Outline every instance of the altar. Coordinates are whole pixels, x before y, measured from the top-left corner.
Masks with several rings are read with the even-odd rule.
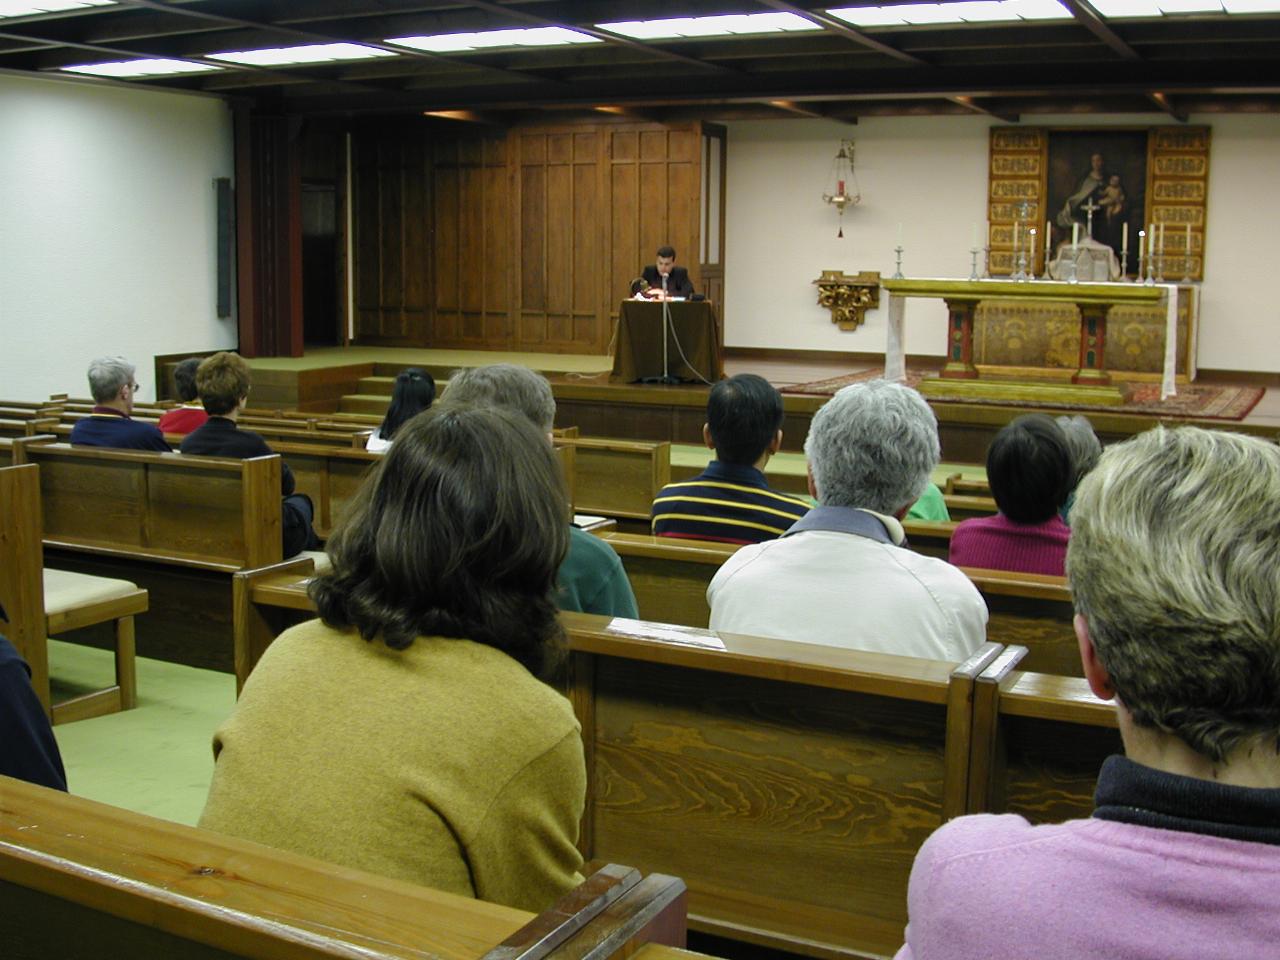
[[[1030,365],[999,371],[1005,375],[1067,380],[1081,386],[1108,387],[1113,379],[1108,364],[1108,327],[1113,313],[1124,318],[1127,331],[1134,310],[1158,317],[1159,364],[1151,374],[1131,375],[1126,372],[1122,379],[1160,379],[1162,396],[1176,395],[1176,381],[1194,378],[1194,287],[1181,291],[1173,284],[1149,285],[1130,283],[1080,283],[994,279],[972,280],[903,278],[882,281],[889,294],[885,377],[900,380],[905,376],[904,330],[905,300],[910,297],[941,298],[948,307],[947,361],[940,378],[950,381],[979,381],[985,374],[975,362],[975,317],[980,308],[1023,315],[1022,328],[1033,327],[1036,313],[1066,313],[1074,330],[1068,342],[1059,345],[1058,354],[1071,350],[1070,367],[1061,370],[1027,369]],[[1106,402],[1100,390],[1099,403]]]

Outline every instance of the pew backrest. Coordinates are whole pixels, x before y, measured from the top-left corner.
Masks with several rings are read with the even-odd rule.
[[[670,481],[670,442],[632,441],[575,437],[563,437],[553,441],[560,446],[571,446],[575,449],[574,480],[574,507],[580,512],[648,522],[653,499],[659,490]]]
[[[14,461],[39,464],[45,546],[104,556],[151,560],[226,572],[278,562],[281,558],[281,473],[278,455],[240,460],[43,443],[22,445]]]
[[[648,942],[683,943],[684,884],[672,877],[642,876],[632,869],[609,865],[542,914],[537,915],[384,878],[0,777],[0,938],[7,958],[91,956],[105,960],[159,960],[163,958],[265,958],[396,960],[568,960],[624,958]],[[677,949],[667,955],[690,957]]]

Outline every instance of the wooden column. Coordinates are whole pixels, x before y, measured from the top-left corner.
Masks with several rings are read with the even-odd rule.
[[[1072,379],[1073,384],[1107,385],[1112,381],[1105,369],[1106,322],[1110,308],[1109,304],[1079,304],[1081,316],[1081,332],[1079,362],[1079,369]]]
[[[301,248],[301,197],[298,143],[299,121],[287,117],[258,114],[247,108],[236,109],[235,123],[238,303],[240,352],[245,356],[301,356],[303,351]]]
[[[948,330],[947,362],[941,372],[940,377],[951,379],[976,379],[979,373],[972,363],[973,343],[973,322],[977,301],[973,299],[944,298],[949,311]]]

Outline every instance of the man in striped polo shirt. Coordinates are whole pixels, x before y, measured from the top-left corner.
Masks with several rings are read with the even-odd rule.
[[[809,510],[809,503],[800,497],[771,490],[762,471],[782,442],[783,403],[780,393],[763,378],[753,374],[741,374],[717,383],[711,389],[703,435],[706,445],[717,453],[702,474],[689,480],[665,485],[652,506],[652,528],[655,535],[745,544],[757,543],[777,538]]]

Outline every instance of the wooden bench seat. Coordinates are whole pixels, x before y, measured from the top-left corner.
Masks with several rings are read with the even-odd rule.
[[[33,689],[53,723],[62,723],[134,708],[137,702],[136,686],[134,617],[148,611],[148,592],[125,580],[92,576],[44,567],[39,468],[30,464],[0,468],[0,604],[8,614],[4,631],[30,669]],[[108,642],[114,653],[114,683],[56,702],[52,696],[48,660],[47,638],[94,625],[104,625],[110,632]]]
[[[14,461],[39,465],[45,558],[48,565],[77,572],[132,581],[150,593],[150,613],[137,624],[137,650],[143,655],[213,669],[232,671],[231,573],[281,561],[280,459],[276,456],[238,460],[18,441],[13,445]],[[104,644],[99,633],[74,639]]]
[[[309,960],[614,960],[633,956],[645,960],[693,960],[683,949],[685,898],[681,880],[609,865],[540,915],[392,880],[124,810],[0,776],[0,940],[6,960],[91,956],[100,960],[211,960],[233,958]]]
[[[670,442],[630,441],[577,437],[562,437],[555,440],[556,446],[568,446],[574,449],[573,481],[575,506],[580,512],[608,516],[631,524],[638,532],[647,532],[652,502],[658,491],[671,480]]]
[[[690,887],[690,928],[821,957],[892,953],[902,941],[907,879],[915,851],[931,830],[966,807],[973,681],[1003,649],[992,643],[961,665],[564,612],[573,663],[565,688],[583,728],[589,783],[581,846],[586,857],[616,861],[623,852],[649,869],[681,875]],[[306,592],[308,565],[295,563],[237,574],[237,677],[241,682],[278,631],[315,613]]]

